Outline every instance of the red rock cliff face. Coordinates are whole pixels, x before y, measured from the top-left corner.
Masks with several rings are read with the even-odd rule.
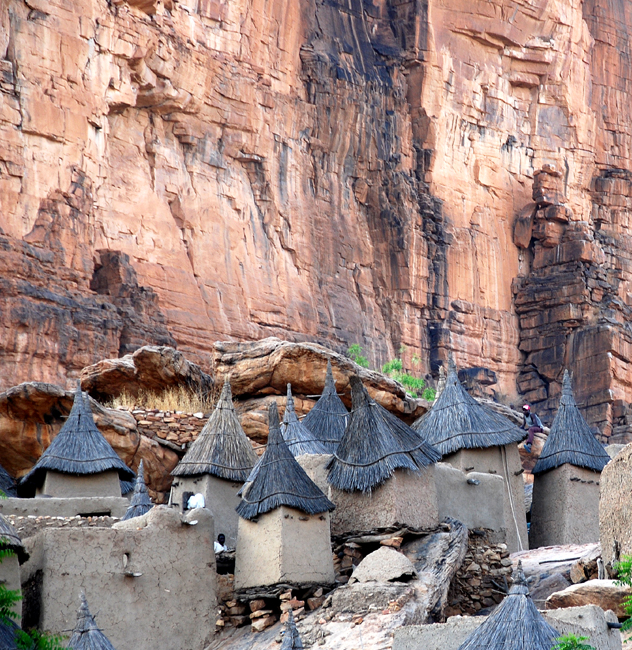
[[[269,335],[326,343],[340,350],[359,342],[376,365],[395,355],[402,344],[422,358],[423,371],[434,370],[452,348],[460,364],[494,370],[502,392],[514,396],[517,387],[546,412],[555,405],[562,365],[600,377],[597,392],[584,380],[577,395],[604,430],[625,413],[632,391],[626,371],[628,175],[630,155],[629,46],[632,18],[626,0],[471,0],[259,2],[255,0],[119,1],[2,0],[0,26],[0,263],[8,297],[0,308],[3,385],[30,378],[63,382],[89,362],[129,351],[140,342],[176,341],[182,351],[208,366],[215,339],[254,339]],[[547,164],[556,167],[567,220],[559,223],[557,239],[536,234],[554,228],[532,200],[533,173]],[[518,249],[512,238],[517,214],[528,226]],[[591,243],[564,247],[567,240]],[[532,287],[545,285],[546,298]],[[564,289],[577,281],[578,292]]]

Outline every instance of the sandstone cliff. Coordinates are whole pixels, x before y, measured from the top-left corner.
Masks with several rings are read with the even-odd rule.
[[[417,353],[427,371],[435,372],[451,348],[461,366],[486,368],[497,374],[499,392],[515,397],[516,387],[547,414],[555,407],[563,365],[575,370],[578,402],[607,435],[614,423],[625,437],[632,388],[626,366],[629,360],[630,250],[628,239],[631,143],[629,36],[632,31],[632,10],[625,0],[509,0],[334,1],[176,0],[0,0],[0,247],[2,387],[33,379],[63,383],[91,362],[130,352],[143,343],[174,344],[210,370],[214,340],[280,338],[324,343],[339,350],[360,342],[375,366],[396,355],[403,343],[407,366]],[[557,179],[551,202],[531,198],[535,170]],[[515,217],[527,222],[525,232],[513,242]]]

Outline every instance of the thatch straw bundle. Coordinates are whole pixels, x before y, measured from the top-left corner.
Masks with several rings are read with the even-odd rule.
[[[515,425],[503,416],[483,406],[467,393],[459,381],[455,365],[450,358],[445,387],[430,410],[411,426],[444,456],[462,449],[483,448],[506,445],[519,442],[526,436],[526,432]]]
[[[546,622],[531,599],[524,574],[520,562],[518,568],[514,573],[512,586],[507,597],[503,600],[494,612],[461,645],[458,650],[550,650],[559,636],[559,632]]]
[[[15,481],[11,475],[7,472],[5,468],[0,465],[0,493],[8,497],[17,497],[17,489]]]
[[[295,622],[292,610],[290,608],[287,624],[287,628],[283,637],[280,650],[303,650],[303,644]]]
[[[280,432],[278,412],[276,403],[272,403],[269,408],[269,431],[267,448],[258,465],[259,469],[255,478],[243,495],[242,500],[236,510],[241,517],[249,520],[283,505],[298,509],[308,514],[315,514],[333,510],[335,507],[309,477],[298,463],[287,447]]]
[[[324,389],[319,399],[303,420],[303,425],[309,429],[316,439],[322,443],[327,453],[335,453],[345,430],[349,414],[341,399],[337,394],[330,360],[328,360]]]
[[[350,380],[352,392],[352,409],[346,430],[335,454],[329,464],[328,482],[337,489],[348,491],[371,491],[389,478],[397,468],[416,471],[439,460],[440,454],[408,426],[370,398],[359,377],[353,375]]]
[[[596,439],[588,424],[581,414],[574,399],[569,373],[565,369],[563,379],[563,388],[560,403],[549,434],[539,458],[533,470],[534,474],[545,472],[566,463],[600,472],[611,459],[601,444]]]
[[[20,629],[18,625],[12,620],[7,618],[2,622],[0,622],[0,648],[3,650],[18,650],[17,641],[17,636]]]
[[[233,481],[244,482],[257,461],[257,457],[249,440],[243,430],[233,407],[230,382],[226,378],[219,401],[213,413],[204,427],[183,458],[172,472],[172,476],[189,476],[209,474]]]
[[[131,499],[130,505],[121,520],[126,520],[146,514],[153,506],[144,479],[144,461],[141,459],[139,466],[134,489],[134,493]]]
[[[281,426],[281,433],[288,448],[295,457],[305,454],[323,454],[327,453],[324,446],[304,424],[300,422],[296,414],[294,402],[291,390],[291,384],[287,383],[287,397],[286,408]]]
[[[75,650],[115,650],[112,644],[98,627],[93,616],[90,612],[85,595],[81,594],[81,604],[77,613],[77,622],[72,635],[68,643],[68,648]]]
[[[0,546],[5,549],[9,549],[16,553],[21,564],[28,559],[29,555],[26,551],[22,541],[14,527],[4,515],[0,514]]]
[[[20,492],[34,491],[37,486],[43,482],[46,470],[76,475],[89,475],[117,469],[121,480],[134,480],[135,475],[119,457],[95,425],[93,416],[79,385],[78,385],[70,415],[55,438],[28,474],[20,482]]]

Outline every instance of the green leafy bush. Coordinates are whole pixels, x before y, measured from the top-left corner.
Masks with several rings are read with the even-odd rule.
[[[556,645],[553,646],[552,650],[597,650],[592,646],[585,642],[589,640],[589,637],[585,636],[581,636],[579,637],[574,634],[569,634],[558,637],[556,640]]]
[[[358,365],[362,367],[368,368],[368,359],[362,355],[363,350],[359,344],[353,344],[348,348],[347,353],[350,358]]]
[[[625,586],[632,587],[632,556],[624,555],[620,562],[615,563],[613,568],[617,574],[618,581],[615,583],[620,586]],[[622,624],[622,630],[628,630],[632,629],[632,595],[625,598],[622,604],[625,611],[628,617]]]
[[[437,392],[431,388],[426,388],[426,384],[424,379],[413,376],[403,371],[403,364],[401,359],[394,359],[383,365],[382,372],[402,384],[408,394],[415,398],[420,396],[429,401],[434,401]]]

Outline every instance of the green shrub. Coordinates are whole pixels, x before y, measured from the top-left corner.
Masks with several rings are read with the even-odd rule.
[[[632,556],[624,555],[620,562],[615,563],[613,568],[617,574],[618,581],[615,583],[620,586],[625,586],[632,587]],[[632,629],[632,596],[627,596],[622,604],[625,611],[628,617],[623,623],[622,630],[628,630]]]
[[[368,361],[366,357],[362,355],[362,347],[358,344],[353,344],[348,348],[347,353],[350,358],[358,365],[365,368],[369,367]]]
[[[401,359],[394,359],[383,365],[382,372],[402,384],[410,396],[416,398],[420,396],[429,401],[434,401],[436,395],[436,391],[430,388],[426,388],[425,380],[421,378],[413,376],[403,371],[403,364]]]
[[[584,641],[589,641],[589,637],[585,636],[581,636],[579,637],[574,634],[569,634],[558,637],[556,640],[556,645],[553,646],[552,650],[597,650],[592,646]]]

